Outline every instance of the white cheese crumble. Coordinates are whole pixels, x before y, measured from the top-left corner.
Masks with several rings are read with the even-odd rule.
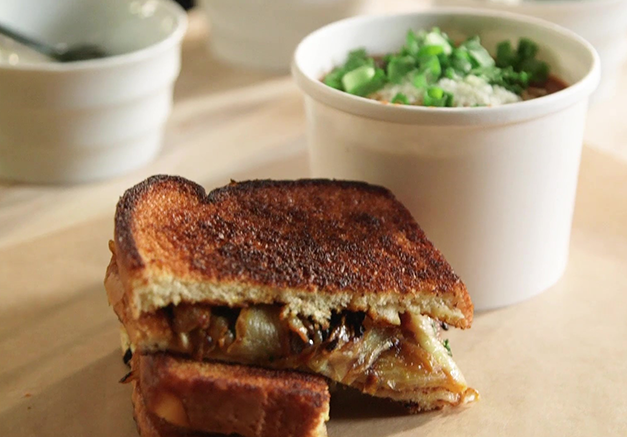
[[[453,105],[457,107],[470,107],[479,105],[484,106],[499,106],[505,104],[517,102],[522,100],[520,96],[498,85],[492,85],[483,79],[474,75],[469,75],[463,78],[455,79],[444,78],[440,79],[436,85],[449,93],[453,94]],[[396,84],[388,83],[380,90],[369,97],[384,102],[391,102],[394,97],[399,93],[403,94],[408,98],[409,104],[422,104],[424,90],[415,87],[409,79],[400,84]]]
[[[381,89],[369,97],[377,100],[390,103],[394,97],[399,93],[403,94],[407,97],[409,104],[421,104],[422,102],[424,90],[416,87],[409,79],[400,84],[388,83]]]
[[[453,94],[453,102],[454,106],[463,107],[467,107],[479,105],[484,106],[499,106],[505,104],[518,102],[522,100],[520,96],[500,86],[490,84],[482,78],[473,75],[469,75],[459,80],[455,80],[444,78],[439,80],[437,86],[450,93]]]

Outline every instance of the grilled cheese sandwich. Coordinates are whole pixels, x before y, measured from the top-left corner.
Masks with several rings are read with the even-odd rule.
[[[165,352],[197,362],[220,362],[271,369],[312,373],[371,395],[399,400],[413,412],[467,403],[477,398],[477,392],[469,386],[442,341],[439,328],[442,323],[465,329],[472,324],[472,304],[464,285],[404,207],[386,189],[356,182],[320,180],[278,181],[254,181],[234,183],[206,194],[202,187],[179,177],[155,176],[128,190],[118,204],[111,260],[105,282],[109,298],[137,353],[148,356]]]

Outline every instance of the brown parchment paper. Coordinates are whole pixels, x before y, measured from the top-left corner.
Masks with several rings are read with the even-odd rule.
[[[627,436],[627,165],[592,150],[584,150],[569,264],[564,278],[550,290],[522,304],[476,315],[472,330],[449,332],[454,355],[470,384],[480,391],[482,399],[471,407],[410,416],[385,402],[344,394],[334,397],[329,430],[330,437],[436,436],[504,436],[511,437],[550,436]],[[102,281],[109,256],[106,244],[112,233],[112,215],[77,225],[68,230],[0,250],[0,437],[82,436],[137,436],[132,417],[129,387],[117,383],[127,370],[121,362],[116,318],[106,302]],[[249,177],[294,177],[306,172],[304,155],[283,158],[271,165],[232,175],[237,179]],[[227,181],[208,179],[202,181],[208,188]]]

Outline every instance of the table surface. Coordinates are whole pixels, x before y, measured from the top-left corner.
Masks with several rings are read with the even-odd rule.
[[[0,185],[0,425],[0,436],[135,436],[128,387],[116,383],[126,370],[121,363],[116,319],[108,307],[102,283],[109,255],[106,245],[112,234],[112,217],[116,201],[126,188],[154,173],[180,174],[211,188],[233,180],[264,177],[293,178],[307,176],[302,98],[289,77],[231,68],[212,59],[205,51],[207,27],[200,16],[193,12],[183,51],[183,69],[175,90],[174,110],[167,129],[164,152],[153,164],[129,175],[104,182],[74,186]],[[473,407],[406,417],[389,405],[361,397],[355,400],[342,395],[333,401],[330,436],[452,435],[571,436],[627,436],[627,316],[627,124],[622,122],[620,101],[627,99],[627,64],[618,94],[612,100],[591,109],[586,133],[568,269],[563,279],[548,292],[514,307],[477,314],[471,331],[450,333],[455,357],[470,383],[482,393],[482,400]]]

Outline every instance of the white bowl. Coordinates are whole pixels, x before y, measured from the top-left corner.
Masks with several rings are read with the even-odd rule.
[[[611,96],[616,89],[622,65],[627,61],[627,0],[433,0],[435,5],[444,6],[456,6],[480,8],[517,13],[536,17],[550,21],[574,31],[587,40],[594,46],[600,57],[602,69],[602,79],[599,87],[593,96],[594,101],[600,101]]]
[[[246,67],[275,71],[288,71],[295,47],[307,34],[320,27],[337,20],[366,12],[371,2],[370,0],[199,0],[200,5],[206,13],[211,25],[209,42],[211,50],[215,56],[228,62]]]
[[[56,44],[96,43],[113,55],[105,58],[71,63],[44,62],[41,57],[23,56],[27,51],[13,52],[15,45],[0,51],[0,177],[27,182],[78,182],[104,178],[127,172],[152,160],[160,148],[163,128],[171,109],[173,85],[180,71],[180,44],[186,28],[186,13],[177,4],[168,0],[129,1],[125,0],[54,0],[1,0],[0,7],[0,22],[35,38]]]
[[[503,13],[451,9],[401,15],[360,17],[337,22],[312,33],[296,49],[292,72],[305,97],[310,163],[313,176],[362,180],[388,187],[410,210],[427,235],[444,254],[466,283],[476,308],[489,309],[521,301],[546,289],[560,278],[567,264],[569,239],[588,98],[599,82],[599,60],[592,46],[574,33],[540,20]],[[487,47],[495,47],[498,41],[528,36],[541,43],[540,58],[549,62],[556,74],[572,85],[560,92],[533,100],[496,107],[470,108],[434,108],[387,105],[341,92],[324,85],[319,78],[343,61],[350,50],[364,46],[369,53],[380,54],[398,50],[402,46],[407,30],[427,28],[437,25],[452,36],[479,34]]]

